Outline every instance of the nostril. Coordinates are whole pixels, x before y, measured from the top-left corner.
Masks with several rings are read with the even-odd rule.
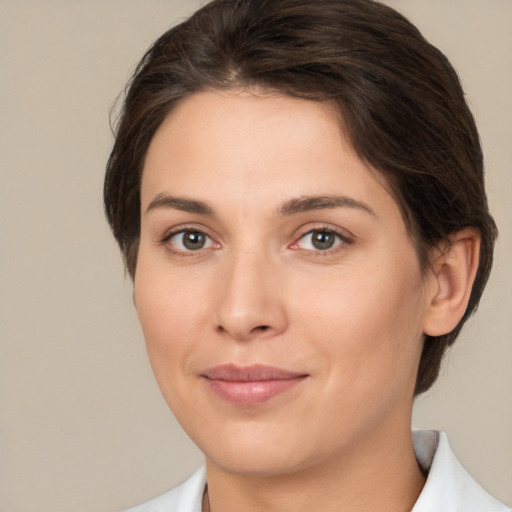
[[[271,327],[267,325],[260,325],[262,326],[258,326],[252,329],[252,331],[257,331],[255,330],[261,331],[265,331],[269,329]]]

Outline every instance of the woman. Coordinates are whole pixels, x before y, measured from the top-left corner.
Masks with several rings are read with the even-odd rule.
[[[508,510],[479,487],[456,461],[443,434],[424,432],[410,434],[413,397],[427,390],[436,379],[443,354],[477,306],[490,271],[496,228],[488,211],[483,182],[482,156],[476,128],[456,75],[446,58],[424,40],[415,27],[389,7],[365,0],[213,0],[186,21],[163,35],[144,56],[129,86],[105,178],[106,213],[134,283],[134,298],[153,369],[166,401],[187,433],[205,454],[206,467],[179,488],[133,510],[226,511],[286,510],[501,511]]]

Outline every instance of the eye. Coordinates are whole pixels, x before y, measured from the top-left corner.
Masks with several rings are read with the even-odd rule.
[[[183,252],[198,251],[202,249],[213,247],[214,243],[212,239],[202,231],[196,230],[181,230],[181,231],[173,233],[166,237],[164,242],[170,244],[174,250]]]
[[[341,234],[329,229],[317,229],[309,231],[305,234],[294,244],[294,248],[305,250],[318,251],[327,251],[336,247],[347,241]]]

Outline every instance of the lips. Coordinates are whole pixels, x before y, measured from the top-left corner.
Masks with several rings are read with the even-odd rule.
[[[243,367],[230,364],[209,368],[201,374],[205,381],[209,390],[221,398],[233,403],[243,405],[254,405],[262,403],[290,390],[305,380],[309,376],[306,374],[294,372],[279,368],[263,365],[254,365]]]

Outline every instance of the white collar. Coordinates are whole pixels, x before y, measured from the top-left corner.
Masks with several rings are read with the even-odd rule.
[[[427,481],[412,511],[413,512],[510,512],[510,509],[488,494],[466,471],[459,462],[452,451],[445,433],[431,430],[413,431],[413,441],[416,457],[423,470],[428,472]]]
[[[427,480],[423,489],[416,503],[411,512],[512,512],[512,510],[491,496],[468,474],[457,460],[450,447],[445,433],[436,431],[413,431],[413,441],[416,457],[423,470],[428,473]],[[182,485],[146,503],[124,512],[166,512],[170,511],[189,512],[201,512],[202,497],[206,483],[206,471],[203,466]]]

